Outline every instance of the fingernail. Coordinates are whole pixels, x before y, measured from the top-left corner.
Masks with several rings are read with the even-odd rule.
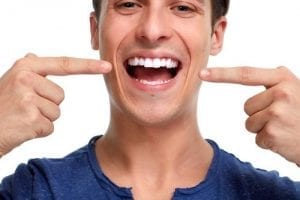
[[[204,69],[200,71],[200,77],[202,78],[206,78],[210,76],[210,71],[208,69]]]
[[[110,71],[112,67],[111,63],[103,61],[101,64],[102,69],[104,69],[106,71]]]

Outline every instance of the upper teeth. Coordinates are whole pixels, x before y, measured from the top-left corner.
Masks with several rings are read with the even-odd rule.
[[[133,57],[135,58],[131,58],[128,60],[128,64],[132,66],[143,66],[146,68],[158,68],[163,67],[170,68],[174,68],[178,67],[178,61],[174,60],[170,58],[143,58]]]

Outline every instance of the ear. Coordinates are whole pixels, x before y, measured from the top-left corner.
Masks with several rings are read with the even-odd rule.
[[[211,43],[211,49],[210,54],[212,55],[216,55],[221,51],[223,46],[224,36],[227,24],[227,20],[223,15],[215,24],[213,30],[212,38]]]
[[[98,20],[96,15],[95,12],[92,12],[90,15],[90,25],[91,41],[91,45],[94,50],[99,50],[99,42],[98,25]]]

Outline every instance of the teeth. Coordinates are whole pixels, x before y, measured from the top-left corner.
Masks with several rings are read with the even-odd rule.
[[[144,67],[149,68],[151,68],[153,66],[153,62],[152,59],[146,58],[144,63]]]
[[[174,60],[170,58],[143,58],[133,57],[135,58],[131,58],[128,60],[128,64],[131,66],[143,66],[146,68],[156,68],[165,67],[169,69],[178,67],[178,61]]]
[[[156,68],[160,68],[161,64],[161,62],[159,58],[155,58],[154,60],[153,58],[153,67]]]
[[[144,66],[145,62],[146,61],[142,58],[140,58],[138,62],[139,65]]]
[[[138,81],[143,84],[146,85],[151,85],[152,86],[165,84],[169,82],[171,80],[158,80],[154,81],[140,80],[136,79],[136,81]]]

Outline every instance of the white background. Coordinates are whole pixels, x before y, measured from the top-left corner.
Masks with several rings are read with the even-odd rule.
[[[98,59],[98,53],[91,50],[90,46],[89,25],[89,14],[92,9],[92,0],[1,0],[0,5],[0,71],[1,75],[19,58],[29,52],[33,52],[40,56],[70,56],[92,58]],[[231,66],[244,65],[273,68],[282,65],[288,66],[300,78],[299,62],[300,30],[299,24],[300,14],[300,0],[231,0],[231,7],[228,15],[229,23],[223,52],[218,57],[212,57],[209,66]],[[108,124],[109,114],[108,98],[101,75],[80,75],[64,77],[49,77],[65,89],[66,98],[61,107],[62,116],[55,124],[55,133],[44,139],[38,139],[27,142],[14,150],[0,160],[0,179],[13,172],[17,165],[22,162],[27,162],[28,158],[43,157],[61,157],[86,144],[92,136],[104,133]],[[199,104],[199,119],[201,130],[204,136],[217,141],[222,148],[237,155],[242,161],[250,161],[256,167],[271,170],[278,170],[282,176],[288,176],[295,180],[300,181],[300,169],[279,156],[257,147],[254,141],[254,135],[247,132],[244,127],[246,116],[243,112],[243,105],[245,100],[263,89],[263,87],[250,87],[228,84],[219,84],[205,83],[201,90]]]

